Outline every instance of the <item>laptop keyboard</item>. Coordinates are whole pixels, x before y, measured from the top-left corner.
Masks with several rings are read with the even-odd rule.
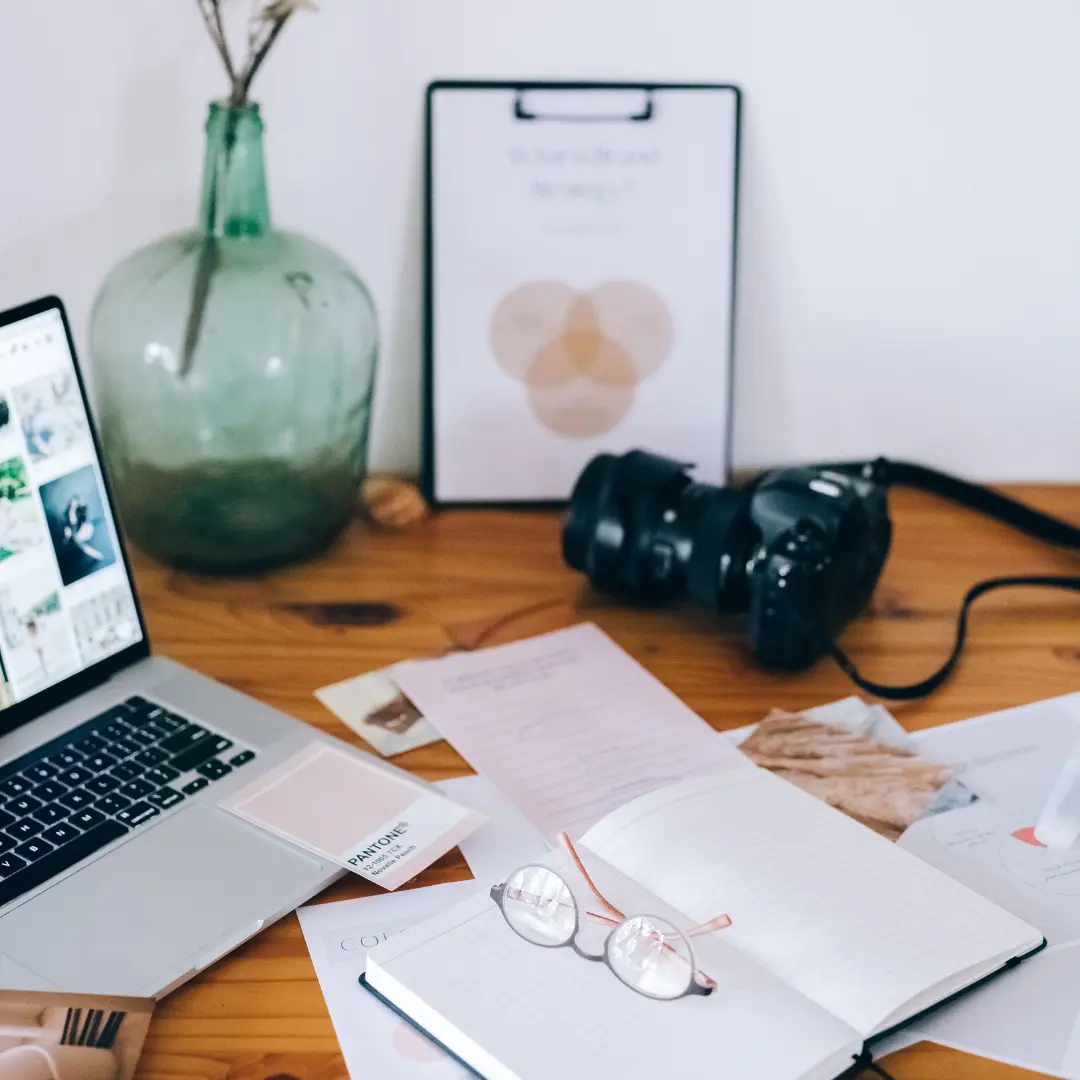
[[[235,746],[231,740],[137,695],[0,768],[0,907],[42,884],[119,838],[157,817],[255,758],[255,751]]]

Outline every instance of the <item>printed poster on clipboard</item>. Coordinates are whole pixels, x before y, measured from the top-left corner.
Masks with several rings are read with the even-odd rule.
[[[558,503],[566,500],[583,466],[598,453],[646,449],[696,465],[699,480],[723,484],[729,469],[733,306],[740,92],[729,86],[608,86],[576,84],[434,83],[428,93],[427,350],[425,491],[436,504]]]

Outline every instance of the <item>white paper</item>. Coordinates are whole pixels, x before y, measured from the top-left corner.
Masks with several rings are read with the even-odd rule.
[[[400,665],[393,674],[397,682],[471,765],[499,788],[551,842],[561,829],[576,837],[611,810],[640,795],[685,778],[732,768],[753,769],[749,761],[595,626],[587,624],[490,649]]]
[[[298,915],[347,1067],[354,1080],[365,1080],[369,1077],[429,1080],[449,1080],[470,1075],[427,1039],[419,1035],[357,984],[369,949],[405,927],[418,923],[477,891],[484,891],[504,878],[508,870],[542,857],[549,849],[536,829],[483,777],[471,776],[437,782],[434,786],[456,801],[487,816],[487,822],[459,845],[476,880],[458,882],[378,896],[299,908]]]
[[[457,1080],[472,1075],[358,984],[369,949],[414,924],[423,921],[471,894],[478,887],[472,880],[328,904],[303,906],[297,913],[349,1074],[355,1080],[399,1078],[403,1080]]]
[[[912,738],[920,754],[953,767],[964,785],[980,798],[975,804],[924,818],[907,830],[897,843],[1041,930],[1052,945],[1080,941],[1080,843],[1067,850],[1042,848],[1034,842],[1033,828],[1062,764],[1080,734],[1080,695],[1073,695],[916,733]]]
[[[550,850],[542,835],[507,798],[483,776],[470,776],[441,781],[436,784],[448,797],[484,815],[488,820],[458,845],[478,884],[487,887],[500,883],[518,867],[543,857]]]
[[[1023,1068],[1056,1076],[1080,1078],[1080,1062],[1073,1037],[1080,1005],[1080,946],[1064,946],[1030,958],[1013,971],[956,1001],[917,1025],[918,1038]]]
[[[603,93],[559,91],[539,110],[615,113],[613,122],[533,122],[516,119],[514,90],[446,89],[433,98],[434,431],[436,496],[442,500],[566,499],[578,472],[598,452],[620,453],[639,446],[700,465],[700,479],[723,484],[727,465],[737,106],[734,90],[656,90],[648,122],[629,121],[649,100],[644,90],[620,93],[621,105]]]
[[[880,1063],[889,1055],[893,1054],[924,1041],[924,1036],[912,1027],[908,1026],[882,1039],[874,1041],[871,1048],[874,1061]]]
[[[964,783],[980,797],[979,803],[920,821],[906,832],[898,843],[1040,928],[1055,946],[917,1025],[919,1037],[967,1052],[1055,1076],[1080,1078],[1080,850],[1045,850],[1032,843],[1034,825],[1057,776],[1080,731],[1080,696],[1075,694],[915,733],[911,738],[921,753],[956,767]]]

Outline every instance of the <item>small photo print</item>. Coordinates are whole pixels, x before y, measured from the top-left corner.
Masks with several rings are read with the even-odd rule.
[[[56,371],[14,388],[13,399],[31,460],[37,462],[53,458],[67,451],[89,443],[89,430],[80,392],[74,373],[69,371]]]
[[[42,485],[39,490],[62,581],[65,586],[78,581],[99,570],[114,564],[116,560],[114,546],[104,509],[103,499],[94,468],[87,466]]]
[[[40,545],[44,541],[45,533],[26,473],[26,465],[22,457],[14,457],[0,462],[0,562]]]
[[[47,587],[35,589],[32,582],[41,579],[34,575],[0,589],[0,634],[8,677],[14,685],[20,699],[56,682],[71,673],[78,665],[57,589]]]
[[[92,664],[119,651],[138,640],[141,634],[130,587],[125,583],[85,600],[70,609],[72,628],[83,665]]]
[[[0,1080],[131,1080],[143,1047],[153,1010],[153,1002],[149,1000],[44,992],[0,991]]]
[[[349,727],[369,743],[385,758],[441,740],[442,736],[423,716],[413,702],[398,689],[386,668],[316,690],[316,697]]]

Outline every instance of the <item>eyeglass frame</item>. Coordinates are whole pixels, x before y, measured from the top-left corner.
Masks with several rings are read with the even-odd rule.
[[[696,935],[713,932],[731,926],[731,917],[725,914],[685,931],[675,928],[685,941],[688,949],[691,971],[686,989],[673,997],[663,997],[652,994],[630,983],[620,975],[610,961],[609,946],[613,935],[624,924],[636,918],[653,919],[675,925],[665,918],[642,914],[627,916],[603,896],[589,874],[568,835],[562,831],[557,838],[571,858],[592,893],[617,919],[584,909],[586,915],[611,926],[604,940],[602,953],[596,956],[580,947],[577,940],[581,931],[581,907],[568,882],[556,871],[539,863],[527,863],[517,868],[501,883],[490,888],[489,896],[495,902],[508,926],[520,938],[530,944],[549,949],[569,947],[581,958],[595,962],[603,961],[617,980],[630,989],[652,1000],[673,1001],[690,996],[709,996],[717,987],[717,982],[700,969],[690,938]],[[547,944],[526,938],[514,925],[508,916],[504,904],[507,885],[519,872],[532,868],[543,870],[556,876],[566,888],[573,902],[574,924],[571,934],[562,942]]]

